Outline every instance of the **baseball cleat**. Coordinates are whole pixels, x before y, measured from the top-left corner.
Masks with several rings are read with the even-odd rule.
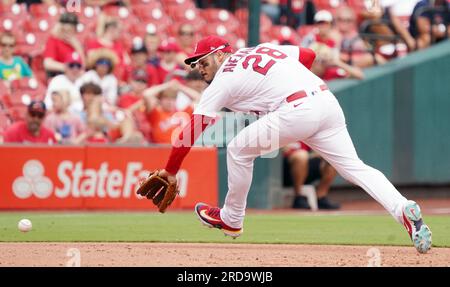
[[[403,209],[403,223],[408,232],[411,239],[415,247],[419,253],[425,253],[431,249],[432,241],[432,233],[430,229],[423,221],[420,208],[416,202],[410,200],[406,202],[406,203]]]
[[[206,204],[202,203],[197,203],[195,207],[195,212],[202,224],[210,228],[216,228],[221,230],[226,236],[230,236],[234,239],[240,236],[243,232],[243,228],[234,228],[230,227],[224,223],[221,219],[220,214],[220,208],[216,207],[211,207]]]

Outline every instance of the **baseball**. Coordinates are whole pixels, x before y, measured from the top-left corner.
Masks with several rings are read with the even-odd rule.
[[[27,232],[32,230],[32,224],[30,220],[28,219],[23,219],[19,221],[18,225],[18,229],[23,232]]]

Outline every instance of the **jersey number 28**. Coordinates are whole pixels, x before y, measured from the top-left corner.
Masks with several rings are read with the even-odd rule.
[[[266,47],[260,47],[254,52],[260,55],[250,55],[246,57],[242,64],[244,69],[248,68],[251,60],[254,60],[252,66],[252,67],[254,71],[263,75],[266,75],[269,70],[276,62],[274,59],[284,59],[288,56],[287,55],[275,49],[273,49]],[[264,65],[265,66],[260,65],[260,64],[262,60],[262,54],[268,55],[269,56],[273,58]]]

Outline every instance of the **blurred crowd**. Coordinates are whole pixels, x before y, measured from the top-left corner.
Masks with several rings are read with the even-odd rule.
[[[144,144],[169,144],[173,131],[183,126],[189,119],[202,92],[206,87],[199,72],[184,65],[183,60],[194,51],[196,40],[208,34],[217,34],[228,39],[235,49],[246,46],[248,12],[247,1],[137,0],[112,1],[108,0],[84,0],[77,6],[76,1],[58,0],[2,0],[0,7],[0,133],[2,142],[32,142],[74,144],[93,143]],[[381,64],[446,39],[450,33],[449,1],[445,0],[341,0],[266,0],[261,3],[261,27],[260,41],[309,47],[315,51],[317,56],[312,71],[326,81],[341,78],[364,79],[364,68]]]

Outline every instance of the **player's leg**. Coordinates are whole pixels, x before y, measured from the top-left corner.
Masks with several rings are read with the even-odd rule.
[[[253,167],[254,159],[259,156],[269,153],[297,140],[309,137],[316,132],[319,120],[319,116],[308,108],[300,109],[294,109],[290,106],[286,105],[276,111],[266,115],[248,126],[244,129],[228,144],[227,149],[228,191],[221,213],[221,218],[227,225],[237,228],[242,226],[245,213],[248,192],[252,181]],[[297,124],[301,121],[302,125]],[[305,103],[305,107],[309,106]],[[295,113],[295,117],[291,116]]]
[[[401,224],[405,226],[417,250],[422,253],[427,252],[431,246],[431,232],[428,226],[423,223],[421,212],[419,207],[414,201],[409,201],[398,192],[398,191],[381,172],[363,163],[358,157],[345,124],[345,119],[342,110],[334,97],[328,96],[324,101],[324,108],[327,112],[323,120],[323,124],[321,130],[309,138],[303,141],[315,150],[336,169],[339,174],[349,181],[361,187],[376,200]]]
[[[336,99],[330,95],[325,95],[323,111],[326,111],[321,130],[309,138],[303,141],[317,152],[329,163],[334,167],[339,174],[347,180],[361,187],[383,206],[398,222],[402,223],[402,208],[407,199],[403,197],[381,172],[365,164],[359,159],[349,134],[347,130],[344,115]]]

